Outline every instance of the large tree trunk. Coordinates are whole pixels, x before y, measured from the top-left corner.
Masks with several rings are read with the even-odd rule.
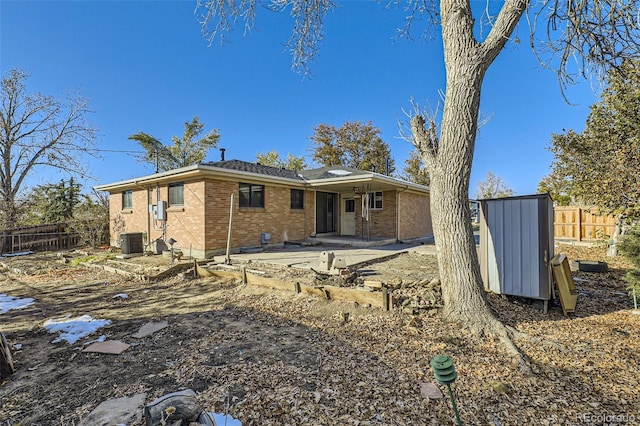
[[[493,320],[493,316],[488,308],[484,295],[475,243],[471,223],[468,191],[475,138],[482,78],[484,71],[481,64],[471,65],[472,58],[460,57],[455,60],[465,62],[468,67],[454,67],[448,75],[447,92],[441,130],[441,135],[436,165],[431,171],[431,206],[440,272],[443,284],[444,316],[447,320],[461,321],[474,327],[487,327]]]
[[[469,183],[477,128],[482,83],[487,69],[498,54],[526,6],[526,0],[507,0],[499,18],[484,43],[476,42],[473,33],[473,20],[467,0],[442,0],[441,4],[442,30],[447,78],[446,94],[439,138],[434,130],[426,128],[421,117],[411,122],[416,145],[422,153],[431,177],[431,208],[444,304],[443,319],[461,323],[477,334],[490,334],[499,338],[508,350],[517,360],[523,370],[529,370],[523,358],[509,337],[506,328],[493,314],[485,297],[472,228],[468,198]]]
[[[612,257],[616,257],[618,253],[618,245],[621,239],[625,233],[626,217],[622,214],[618,214],[616,218],[616,222],[613,235],[610,239],[608,248],[607,252],[607,256]]]
[[[477,127],[482,82],[490,61],[469,30],[474,26],[470,10],[464,6],[464,1],[458,2],[454,1],[442,6],[444,51],[447,74],[446,94],[439,142],[431,170],[431,206],[440,272],[443,285],[444,317],[449,320],[461,321],[474,327],[485,327],[492,322],[493,316],[486,303],[472,228],[468,198],[469,184]]]

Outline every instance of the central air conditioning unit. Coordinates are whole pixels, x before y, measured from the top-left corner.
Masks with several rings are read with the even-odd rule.
[[[130,254],[136,254],[143,253],[143,235],[140,231],[136,233],[124,233],[120,234],[121,253],[125,255]]]

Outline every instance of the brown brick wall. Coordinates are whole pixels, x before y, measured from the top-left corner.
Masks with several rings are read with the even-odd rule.
[[[172,238],[178,242],[173,247],[196,257],[209,257],[215,253],[225,252],[226,247],[229,217],[230,195],[235,193],[231,249],[260,245],[262,232],[271,234],[270,244],[280,244],[285,241],[300,240],[309,237],[313,229],[314,192],[305,190],[304,210],[290,209],[290,187],[265,185],[265,208],[239,208],[239,182],[216,180],[204,180],[184,183],[184,206],[168,206],[166,214],[166,239]],[[112,226],[116,217],[123,218],[126,226],[124,232],[148,232],[151,240],[162,237],[162,231],[153,229],[153,221],[149,221],[147,193],[151,194],[151,204],[157,204],[156,189],[147,190],[141,188],[133,191],[133,208],[129,210],[122,210],[122,193],[115,193],[110,196],[111,238],[112,244],[116,244],[118,237]],[[168,200],[168,188],[164,184],[160,189],[160,200]]]
[[[396,214],[397,212],[396,207],[397,203],[396,198],[396,191],[383,191],[382,209],[370,209],[370,236],[382,238],[396,238],[397,229]],[[356,198],[356,235],[361,237],[363,230],[362,205],[362,198]],[[368,224],[364,220],[364,234],[367,235]]]
[[[315,233],[315,222],[316,196],[316,191],[305,191],[305,201],[304,199],[305,206],[304,231],[305,239],[311,236],[311,234]]]
[[[397,238],[397,202],[396,191],[383,191],[382,210],[372,209],[370,210],[371,216],[371,237],[393,238]]]
[[[261,245],[261,233],[268,233],[272,236],[268,244],[280,244],[285,241],[298,240],[308,237],[311,231],[305,217],[305,211],[313,207],[308,190],[305,196],[305,209],[290,209],[291,193],[291,187],[265,185],[265,195],[264,208],[241,208],[238,201],[239,187],[238,182],[226,182],[222,184],[213,184],[214,198],[225,200],[218,206],[208,206],[207,212],[214,212],[213,217],[214,225],[207,235],[211,242],[211,246],[215,248],[225,247],[227,238],[228,212],[231,191],[235,194],[232,234],[232,247],[243,247]]]
[[[399,240],[405,240],[433,235],[430,208],[430,202],[429,195],[425,194],[408,192],[400,192],[400,231]]]
[[[141,188],[132,191],[132,209],[123,209],[122,196],[122,192],[110,194],[110,200],[109,204],[110,212],[110,244],[116,246],[120,246],[119,238],[121,233],[132,232],[147,232],[147,222],[146,218],[147,204],[147,191]],[[124,229],[119,229],[122,224]]]
[[[305,191],[304,210],[290,209],[290,187],[265,184],[265,208],[239,208],[239,183],[234,181],[210,180],[184,182],[184,206],[168,206],[166,214],[166,239],[172,238],[178,242],[173,247],[201,258],[224,252],[226,247],[230,197],[233,192],[235,208],[232,233],[232,249],[260,245],[263,231],[272,235],[269,244],[281,244],[285,241],[301,240],[309,237],[315,230],[315,191]],[[371,211],[371,237],[408,239],[432,235],[428,195],[408,192],[384,191],[383,196],[383,209]],[[133,209],[122,210],[122,192],[110,194],[111,244],[118,245],[119,235],[114,228],[114,219],[123,219],[125,226],[123,232],[142,232],[149,235],[145,242],[152,241],[162,236],[162,231],[154,228],[154,222],[148,210],[149,203],[157,204],[156,189],[152,187],[133,189]],[[356,197],[356,235],[362,234],[361,199]],[[160,188],[160,200],[168,200],[168,186],[163,184]],[[400,235],[398,236],[397,208],[398,196],[400,200]],[[338,217],[338,229],[342,226]],[[342,202],[337,210],[341,212]]]
[[[194,181],[192,182],[184,182],[184,205],[168,206],[166,212],[166,236],[167,240],[171,238],[177,241],[173,247],[180,249],[187,255],[190,251],[195,257],[200,257],[200,253],[205,250],[205,181]],[[165,186],[161,188],[161,197],[164,201],[168,199],[168,188]],[[156,235],[159,237],[162,234],[158,231]]]
[[[387,238],[410,239],[434,235],[432,229],[428,195],[420,193],[388,191],[383,191],[383,208],[379,210],[374,209],[370,210],[370,237]],[[356,235],[361,236],[362,232],[361,198],[356,198]],[[399,216],[400,225],[399,236],[397,218],[398,210],[398,196],[399,198]],[[367,224],[365,220],[364,224],[366,236]]]

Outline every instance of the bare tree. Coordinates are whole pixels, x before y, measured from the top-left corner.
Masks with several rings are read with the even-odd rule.
[[[29,77],[24,71],[13,69],[3,76],[1,86],[0,127],[0,228],[5,229],[16,225],[17,213],[16,198],[26,179],[36,168],[47,167],[61,170],[71,175],[86,175],[82,161],[84,154],[94,155],[92,148],[96,130],[87,124],[85,117],[89,112],[87,100],[78,96],[68,98],[63,101],[38,93],[26,93],[25,81]]]
[[[485,180],[478,183],[476,190],[476,199],[495,198],[502,198],[514,195],[514,191],[510,188],[508,186],[501,177],[497,176],[492,172],[488,170]]]
[[[489,15],[489,1],[481,17],[473,14],[482,8],[472,8],[470,0],[390,0],[391,4],[406,4],[408,20],[404,33],[409,35],[414,24],[426,22],[441,30],[446,74],[446,88],[441,120],[437,126],[435,118],[418,113],[410,119],[412,142],[419,151],[431,179],[431,208],[444,303],[443,317],[447,320],[461,322],[478,334],[486,333],[498,337],[524,370],[530,369],[512,341],[507,328],[496,319],[485,299],[471,222],[468,194],[470,176],[478,124],[481,88],[486,72],[511,38],[518,24],[525,15],[531,30],[531,45],[547,65],[556,69],[561,87],[590,72],[619,67],[625,57],[640,57],[640,35],[638,23],[638,0],[543,0],[537,3],[526,0],[504,0],[497,15]],[[334,4],[327,0],[272,0],[266,5],[281,10],[289,5],[295,21],[294,35],[288,44],[293,53],[293,67],[304,71],[317,52],[317,41],[321,40],[322,18]],[[264,3],[258,0],[199,0],[204,34],[211,40],[222,36],[236,18],[244,18],[247,28],[254,24],[256,6]],[[536,40],[535,35],[544,34],[543,40]],[[542,24],[544,30],[538,31],[538,24]]]

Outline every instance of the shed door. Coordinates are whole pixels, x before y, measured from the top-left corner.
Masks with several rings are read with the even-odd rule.
[[[484,229],[481,236],[481,253],[483,260],[483,277],[489,290],[498,293],[546,300],[550,298],[548,262],[553,253],[553,237],[546,200],[538,197],[486,200],[482,201]]]

